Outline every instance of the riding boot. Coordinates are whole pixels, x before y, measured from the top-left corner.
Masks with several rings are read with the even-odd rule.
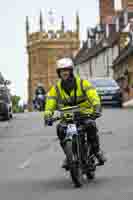
[[[97,134],[95,138],[96,139],[92,142],[92,146],[93,152],[96,157],[98,161],[98,165],[104,165],[104,164],[107,160],[104,155],[100,148],[99,140],[99,136]]]

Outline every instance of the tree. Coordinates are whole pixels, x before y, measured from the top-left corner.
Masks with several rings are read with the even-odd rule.
[[[20,102],[21,97],[14,95],[11,97],[13,109],[14,114],[15,113],[23,112],[23,110],[22,106],[19,105],[19,100]]]

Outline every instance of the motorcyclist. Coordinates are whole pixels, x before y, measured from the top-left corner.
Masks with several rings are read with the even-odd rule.
[[[84,112],[88,114],[92,114],[96,117],[100,117],[101,113],[101,108],[99,96],[97,94],[96,90],[89,81],[85,80],[81,80],[79,76],[75,76],[73,72],[73,69],[74,65],[72,59],[68,58],[62,58],[57,61],[57,73],[60,79],[57,81],[56,85],[51,87],[51,88],[47,94],[45,110],[44,115],[45,123],[47,124],[49,120],[52,116],[54,112],[57,107],[61,107],[70,106],[78,104],[79,105],[81,109],[85,107]],[[88,136],[88,140],[91,143],[93,152],[98,160],[99,164],[99,165],[103,165],[106,160],[104,156],[102,151],[100,150],[99,137],[97,133],[97,129],[95,120],[90,121],[89,119],[87,123],[87,121],[85,122],[87,129]],[[65,135],[65,131],[61,123],[60,122],[57,126],[57,134],[60,141],[60,145],[65,153],[64,149],[65,145],[63,141],[64,141]],[[67,165],[67,159],[65,159],[62,166],[64,169]]]
[[[39,84],[38,82],[37,87],[35,91],[35,96],[39,95],[40,94],[45,95],[46,93],[44,88],[42,84],[40,82]]]
[[[34,107],[36,108],[37,103],[38,105],[38,96],[41,95],[44,97],[42,99],[45,101],[45,99],[46,92],[44,88],[42,83],[39,82],[37,85],[37,88],[35,90],[35,95],[33,101]],[[44,105],[45,103],[44,101]]]

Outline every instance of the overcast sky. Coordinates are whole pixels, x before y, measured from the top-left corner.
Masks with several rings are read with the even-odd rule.
[[[75,27],[75,14],[77,10],[79,12],[81,27],[81,40],[86,39],[86,30],[88,26],[93,26],[97,23],[99,10],[98,7],[98,0],[83,0],[85,1],[77,0],[69,0],[65,1],[59,0],[50,0],[46,1],[42,0],[35,1],[31,0],[25,0],[21,1],[15,0],[5,0],[1,1],[0,12],[0,24],[1,28],[0,35],[0,70],[6,79],[8,79],[12,81],[11,89],[12,93],[20,96],[24,99],[28,98],[27,97],[27,76],[28,78],[27,69],[27,54],[26,50],[25,23],[25,17],[29,16],[30,27],[30,31],[37,31],[39,28],[38,24],[39,20],[39,14],[41,9],[46,27],[47,26],[48,14],[49,9],[54,9],[55,23],[60,25],[61,16],[64,16],[64,19],[66,27],[74,29]]]

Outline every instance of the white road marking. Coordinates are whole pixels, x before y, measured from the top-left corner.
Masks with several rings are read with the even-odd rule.
[[[20,169],[29,168],[31,164],[32,158],[29,158],[17,167]]]
[[[57,138],[53,137],[50,138],[50,140],[46,143],[48,144],[40,144],[31,152],[30,153],[30,157],[27,159],[16,168],[22,169],[29,168],[31,165],[32,159],[33,161],[33,156],[35,153],[39,153],[47,150],[52,146],[53,146],[53,142],[54,144],[57,140]],[[53,139],[51,141],[51,138]]]

